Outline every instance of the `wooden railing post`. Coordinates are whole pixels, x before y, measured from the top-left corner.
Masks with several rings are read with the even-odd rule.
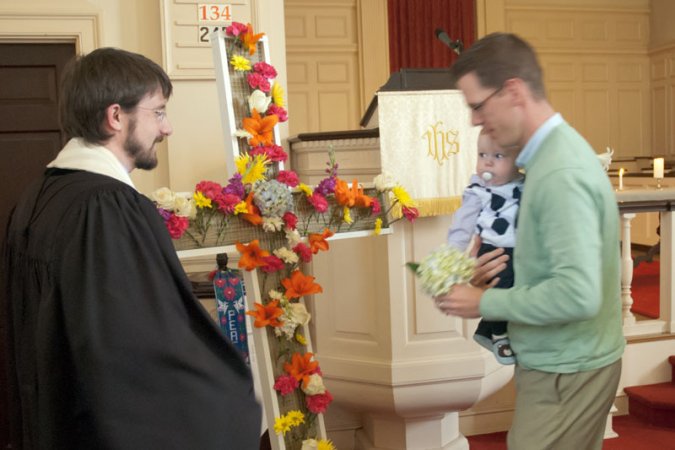
[[[665,332],[670,333],[675,333],[675,285],[673,279],[673,259],[675,224],[673,220],[673,214],[671,210],[661,212],[660,218],[660,235],[661,249],[659,258],[660,270],[660,319],[665,321]]]
[[[635,217],[635,213],[621,213],[622,233],[621,268],[622,268],[621,281],[621,293],[623,317],[623,322],[624,326],[630,326],[636,323],[635,317],[631,311],[633,300],[631,294],[631,289],[633,274],[633,261],[631,253],[631,220]]]

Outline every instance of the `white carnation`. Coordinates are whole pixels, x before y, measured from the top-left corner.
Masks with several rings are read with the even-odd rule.
[[[296,246],[301,240],[301,237],[297,229],[290,229],[286,228],[285,232],[286,238],[289,243],[289,245],[291,248]]]
[[[169,211],[173,211],[174,207],[175,199],[176,198],[175,193],[166,187],[163,187],[158,189],[151,193],[150,198],[160,207],[164,209]]]
[[[276,256],[288,264],[296,264],[299,260],[299,256],[294,252],[286,247],[282,247],[273,251],[274,255]]]
[[[273,232],[279,231],[283,228],[284,224],[283,220],[278,217],[264,217],[263,220],[262,227],[264,231]]]
[[[278,299],[278,300],[282,300],[284,296],[283,295],[281,292],[274,290],[270,290],[268,294],[271,299],[273,300]]]
[[[382,192],[390,190],[396,185],[396,181],[394,177],[390,173],[386,172],[382,172],[382,173],[374,178],[373,182],[377,191]]]
[[[174,207],[176,215],[186,217],[192,219],[196,218],[196,213],[197,211],[195,203],[193,199],[177,195],[175,198]]]
[[[310,375],[306,387],[303,383],[302,391],[307,395],[316,395],[325,393],[326,389],[321,376],[317,374]]]
[[[249,109],[252,114],[254,109],[260,113],[265,113],[267,110],[272,99],[260,90],[256,89],[251,94],[248,99]]]
[[[311,317],[304,304],[300,303],[290,303],[286,309],[292,321],[299,325],[305,325],[310,322]]]
[[[302,442],[302,445],[301,450],[317,450],[318,448],[318,441],[315,439],[307,439]]]

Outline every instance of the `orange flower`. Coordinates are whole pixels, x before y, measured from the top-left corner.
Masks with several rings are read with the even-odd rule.
[[[243,268],[248,271],[250,271],[266,264],[264,258],[270,255],[269,251],[262,250],[259,246],[259,242],[257,239],[252,241],[247,245],[237,242],[236,245],[237,250],[242,254],[237,267]]]
[[[329,243],[325,240],[330,237],[334,234],[331,230],[325,228],[322,234],[313,233],[308,235],[308,239],[312,253],[317,254],[321,250],[325,251],[329,250]]]
[[[249,145],[254,147],[261,145],[265,145],[269,146],[274,144],[273,128],[278,123],[278,116],[274,114],[267,115],[266,117],[262,118],[256,109],[253,109],[251,117],[242,119],[243,128],[253,136],[248,141]]]
[[[315,277],[304,275],[300,270],[296,270],[291,273],[291,278],[286,278],[281,281],[282,285],[286,288],[285,296],[289,299],[298,298],[307,295],[323,292],[321,286],[314,282]]]
[[[343,180],[337,178],[335,190],[335,198],[339,205],[351,207],[355,206],[366,207],[366,208],[371,206],[372,198],[364,194],[363,188],[359,187],[357,180],[353,180],[351,187]]]
[[[243,34],[240,34],[240,38],[244,47],[248,48],[250,55],[254,55],[256,51],[256,44],[265,33],[254,34],[252,25],[248,22],[246,30]]]
[[[277,319],[284,313],[283,309],[278,306],[279,300],[274,300],[265,305],[258,303],[254,303],[255,311],[247,311],[246,314],[255,318],[254,327],[261,328],[266,326],[279,327],[284,324]]]
[[[256,226],[262,224],[263,219],[257,206],[253,205],[253,192],[250,192],[246,198],[245,201],[247,207],[248,213],[240,213],[241,218]]]
[[[295,378],[298,381],[303,381],[303,387],[306,387],[308,381],[310,376],[315,373],[318,367],[318,361],[311,361],[314,355],[310,352],[301,355],[296,351],[292,356],[291,363],[284,363],[284,371]]]
[[[336,200],[339,205],[351,207],[354,206],[355,201],[355,197],[350,189],[348,185],[345,181],[338,178],[336,182],[335,190],[334,191]]]

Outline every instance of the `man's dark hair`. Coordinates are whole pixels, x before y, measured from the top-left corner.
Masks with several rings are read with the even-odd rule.
[[[113,104],[119,104],[124,111],[132,111],[144,97],[160,89],[165,98],[169,98],[172,92],[172,85],[168,76],[160,66],[144,56],[114,48],[100,48],[86,55],[77,57],[69,62],[64,72],[61,82],[60,115],[61,127],[68,137],[82,137],[88,142],[101,144],[111,137],[102,127],[107,108]]]
[[[465,75],[474,72],[483,87],[500,88],[508,79],[518,78],[524,81],[530,88],[535,98],[544,99],[546,95],[543,80],[542,70],[537,59],[536,53],[528,43],[516,35],[507,33],[492,33],[475,42],[470,48],[461,53],[457,60],[451,67],[451,74],[455,83]]]

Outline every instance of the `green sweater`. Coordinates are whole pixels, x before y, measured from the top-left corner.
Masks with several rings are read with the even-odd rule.
[[[552,130],[526,165],[526,180],[519,214],[514,260],[515,282],[511,289],[488,289],[481,299],[480,312],[486,320],[508,320],[508,333],[519,364],[526,368],[557,373],[571,373],[596,369],[609,365],[621,357],[625,344],[622,328],[622,311],[620,294],[619,216],[615,196],[608,178],[590,145],[568,124],[563,123]]]

